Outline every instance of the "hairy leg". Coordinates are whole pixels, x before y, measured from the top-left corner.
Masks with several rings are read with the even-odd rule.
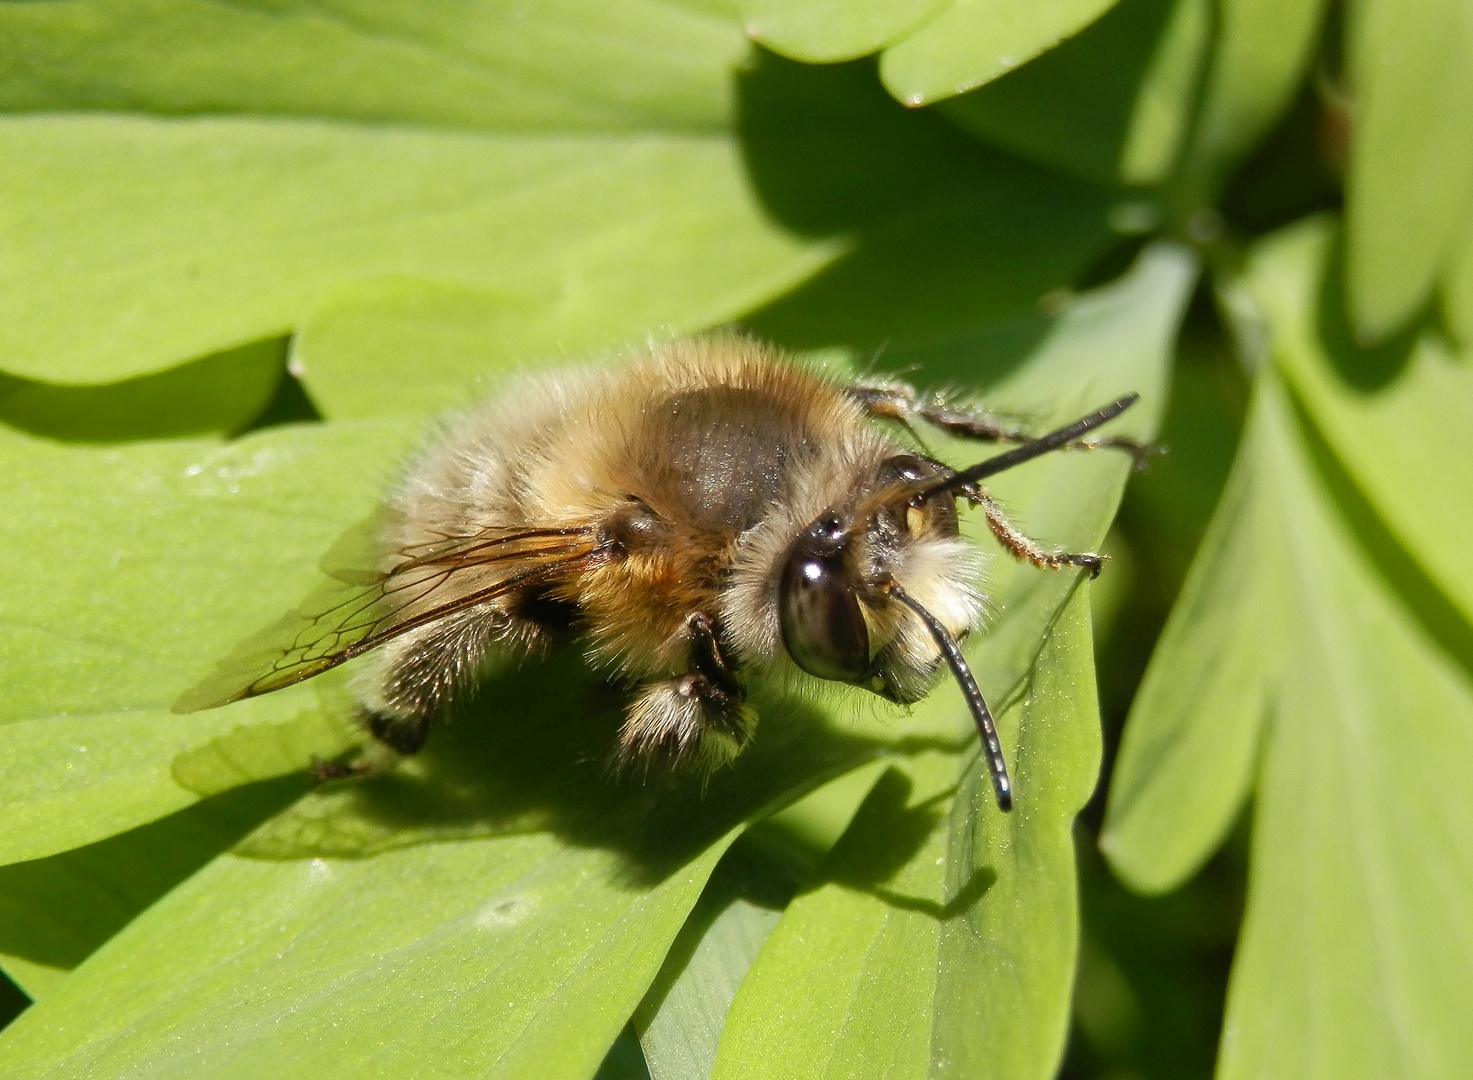
[[[744,749],[755,729],[756,715],[743,704],[744,691],[724,653],[714,620],[699,611],[687,619],[691,670],[677,676],[645,685],[631,702],[620,732],[620,741],[612,763],[618,772],[634,767],[646,773],[653,767],[691,768],[706,774],[734,759]]]
[[[1082,567],[1088,570],[1092,579],[1099,574],[1106,556],[1094,553],[1048,552],[1009,522],[996,502],[984,491],[979,488],[969,494],[983,509],[990,529],[1004,547],[1017,558],[1026,560],[1038,566],[1051,569],[1062,569],[1066,567]]]

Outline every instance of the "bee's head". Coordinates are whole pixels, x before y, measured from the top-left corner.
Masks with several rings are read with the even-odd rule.
[[[785,554],[778,582],[777,603],[783,648],[798,667],[816,678],[858,685],[900,704],[918,700],[930,687],[943,657],[926,615],[957,640],[979,623],[981,604],[974,584],[978,570],[976,552],[959,537],[953,492],[927,498],[923,493],[929,482],[951,474],[944,466],[909,453],[885,459],[864,491],[847,493],[843,503],[826,509],[799,533]]]

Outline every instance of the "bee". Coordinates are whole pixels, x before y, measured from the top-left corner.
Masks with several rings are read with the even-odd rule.
[[[524,375],[485,403],[458,416],[418,456],[389,496],[376,528],[377,565],[330,584],[286,618],[245,643],[174,707],[187,712],[273,691],[368,654],[349,684],[368,732],[395,756],[418,752],[433,725],[497,663],[538,654],[568,637],[581,640],[590,661],[633,686],[613,753],[613,764],[713,770],[735,759],[753,738],[758,717],[744,702],[748,676],[853,685],[902,705],[922,699],[947,667],[959,683],[977,727],[1000,809],[1011,808],[1012,790],[992,715],[958,644],[981,626],[980,551],[958,533],[958,500],[976,506],[1006,551],[1041,567],[1099,572],[1103,555],[1047,551],[1010,524],[981,481],[1054,449],[1115,446],[1139,456],[1143,448],[1127,439],[1084,437],[1134,404],[1133,393],[1037,439],[962,403],[920,395],[902,381],[838,381],[750,337],[720,334],[648,347],[612,364]],[[965,438],[1017,445],[978,464],[957,470],[895,439],[896,424],[907,429],[926,424]]]

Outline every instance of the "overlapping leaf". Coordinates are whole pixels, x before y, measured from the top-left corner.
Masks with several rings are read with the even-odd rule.
[[[771,0],[743,0],[742,11],[749,34],[774,50],[803,61],[827,62],[851,59],[884,49],[880,67],[887,88],[898,99],[914,107],[970,90],[1024,63],[1085,27],[1110,7],[1112,0],[1060,0],[1021,6],[985,0],[908,0],[904,4],[870,0],[860,4],[838,4],[830,0],[807,0],[782,5]]]
[[[696,5],[541,4],[530,19],[499,3],[401,6],[364,0],[333,5],[218,5],[179,0],[129,3],[9,6],[0,15],[9,57],[0,99],[19,112],[0,121],[4,157],[4,330],[0,334],[0,369],[30,378],[93,383],[161,370],[180,360],[288,331],[338,289],[385,276],[415,275],[475,289],[561,295],[576,312],[618,312],[625,322],[703,324],[730,317],[807,275],[834,253],[832,247],[797,242],[755,205],[732,140],[732,72],[744,49],[734,20]]]

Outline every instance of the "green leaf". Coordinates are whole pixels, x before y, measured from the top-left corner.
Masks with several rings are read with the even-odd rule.
[[[1270,507],[1254,495],[1254,481],[1263,467],[1245,445],[1153,655],[1131,708],[1110,784],[1107,818],[1100,842],[1115,873],[1134,890],[1147,893],[1167,892],[1185,882],[1220,845],[1237,818],[1252,785],[1259,729],[1270,699],[1269,671],[1277,650],[1282,647],[1280,593],[1286,578]]]
[[[241,788],[221,798],[207,800],[162,819],[96,843],[45,858],[0,867],[0,967],[35,1000],[51,992],[74,967],[168,891],[240,838],[243,834],[302,793],[306,785],[300,777]]]
[[[1186,166],[1193,196],[1205,199],[1288,108],[1314,57],[1326,0],[1221,0],[1216,6],[1214,46]]]
[[[167,711],[169,704],[232,647],[245,628],[261,625],[293,605],[314,577],[313,563],[342,527],[372,506],[390,462],[402,449],[413,425],[377,424],[277,427],[226,445],[204,440],[130,444],[109,448],[64,446],[14,435],[0,437],[9,511],[0,522],[0,541],[9,553],[15,577],[0,602],[0,658],[10,675],[0,687],[0,765],[7,820],[0,860],[31,859],[94,841],[175,811],[199,797],[170,772],[175,754],[198,748],[242,725],[284,721],[317,706],[316,692],[288,693],[185,718]],[[242,779],[274,775],[282,760],[240,773]]]
[[[1273,333],[1279,365],[1335,453],[1395,537],[1467,619],[1473,620],[1473,575],[1463,539],[1473,527],[1473,508],[1466,497],[1468,476],[1473,476],[1473,444],[1453,434],[1473,430],[1473,348],[1457,354],[1435,333],[1406,336],[1375,349],[1359,348],[1344,331],[1344,307],[1335,270],[1338,245],[1331,222],[1322,219],[1283,233],[1258,248],[1248,268],[1250,287]]]
[[[0,10],[0,109],[153,112],[169,115],[241,112],[523,132],[669,130],[712,132],[727,125],[731,108],[728,72],[745,50],[735,19],[716,2],[641,3],[636,0],[551,0],[526,10],[490,0],[425,0],[409,7],[384,0],[254,0],[226,5],[189,0],[74,1],[61,5],[8,5]]]
[[[158,370],[181,358],[285,332],[346,285],[386,276],[424,276],[467,288],[551,293],[577,287],[568,307],[580,318],[618,310],[628,321],[710,323],[730,317],[801,280],[833,255],[832,247],[801,243],[774,227],[753,201],[732,143],[716,136],[546,136],[490,135],[288,120],[225,117],[166,121],[135,117],[41,116],[0,121],[0,154],[13,163],[0,181],[11,254],[0,276],[4,299],[0,354],[13,374],[64,381],[104,381]],[[63,251],[69,263],[65,277],[46,273]],[[149,269],[118,275],[118,265]]]
[[[1346,263],[1348,307],[1357,338],[1370,345],[1396,333],[1425,304],[1437,278],[1449,260],[1473,201],[1473,132],[1466,119],[1473,114],[1473,15],[1460,0],[1361,0],[1353,7],[1346,59],[1355,96],[1355,119],[1347,180],[1347,230]]]
[[[847,1075],[862,1060],[895,1075],[982,1075],[999,1060],[997,1076],[1050,1075],[1057,1064],[1067,1020],[1076,928],[1071,821],[1093,790],[1100,751],[1087,613],[1077,580],[998,560],[988,569],[989,598],[1003,616],[972,656],[980,684],[991,697],[1015,773],[1017,810],[1004,820],[979,773],[971,772],[948,825],[926,800],[951,790],[957,763],[951,755],[936,754],[924,777],[895,774],[876,791],[830,858],[817,886],[791,904],[739,991],[724,1031],[715,1077]],[[1196,268],[1186,252],[1166,244],[1150,248],[1124,280],[1074,301],[1020,371],[989,394],[989,401],[1025,413],[1052,395],[1049,418],[1073,416],[1133,385],[1148,402],[1125,430],[1149,438],[1174,333]],[[1127,466],[1119,458],[1058,456],[1003,476],[991,487],[1005,505],[1023,507],[1033,534],[1080,551],[1100,543],[1118,501]],[[938,688],[924,708],[940,716],[965,717],[957,690]],[[998,955],[1038,958],[1003,970]],[[993,902],[993,888],[1002,898],[1024,890],[1028,898]],[[1014,1036],[1005,1029],[1024,1014],[1028,1020]],[[1075,387],[1073,400],[1058,400],[1062,386]],[[995,1029],[978,1017],[1006,1016]]]
[[[1201,859],[1246,792],[1243,776],[1261,716],[1248,911],[1237,949],[1219,1066],[1220,1077],[1453,1075],[1473,1051],[1460,1005],[1473,991],[1468,941],[1473,940],[1473,802],[1460,778],[1473,768],[1473,627],[1417,569],[1354,476],[1309,409],[1298,418],[1271,365],[1263,366],[1232,496],[1213,531],[1127,730],[1106,827],[1106,852],[1127,881],[1157,890],[1175,884]],[[1325,312],[1320,292],[1329,241],[1324,225],[1311,223],[1268,241],[1249,259],[1251,289],[1264,303],[1277,365],[1317,396],[1334,386],[1316,371],[1349,331]],[[1409,367],[1367,401],[1388,400],[1419,376]],[[1357,440],[1386,449],[1400,436],[1375,428],[1360,430]],[[1333,417],[1333,397],[1312,407]]]
[[[712,868],[745,822],[821,779],[886,749],[884,741],[835,731],[800,708],[779,709],[752,751],[703,790],[699,781],[664,790],[600,782],[598,761],[579,760],[572,750],[608,717],[589,716],[555,733],[493,715],[447,728],[418,762],[428,779],[401,773],[357,786],[360,818],[395,818],[408,835],[407,845],[366,858],[218,859],[136,919],[4,1033],[4,1052],[15,1076],[114,1075],[145,1067],[155,1077],[194,1075],[202,1053],[219,1076],[345,1076],[407,1072],[429,1059],[443,1076],[579,1077],[591,1074],[653,979]],[[587,689],[555,667],[522,675],[548,687],[550,712]],[[516,711],[526,695],[505,685],[488,705]],[[463,823],[456,843],[413,843],[416,820],[424,838],[449,837]]]
[[[940,921],[930,1077],[1050,1077],[1056,1072],[1064,1049],[1078,941],[1078,907],[1072,821],[1092,795],[1097,781],[1101,751],[1088,602],[1082,589],[1071,597],[1049,634],[1025,683],[1011,695],[1016,704],[1004,720],[1020,747],[1015,768],[1020,796],[1016,812],[1006,817],[990,812],[989,780],[977,759],[967,771],[951,811],[946,860],[947,915]]]
[[[953,0],[820,0],[742,0],[741,11],[747,35],[775,52],[808,63],[829,63],[867,56],[908,35],[945,10]]]
[[[1049,0],[1023,5],[994,0],[954,0],[943,12],[885,51],[880,64],[884,84],[898,100],[916,107],[970,90],[1021,65],[1083,29],[1110,8],[1115,0]]]
[[[1259,785],[1247,916],[1236,956],[1218,1075],[1228,1079],[1264,1075],[1379,1077],[1402,1074],[1454,1075],[1473,1054],[1463,1003],[1473,996],[1473,913],[1473,799],[1462,779],[1473,766],[1473,677],[1468,658],[1447,655],[1400,598],[1391,593],[1327,498],[1296,435],[1282,398],[1270,383],[1258,434],[1273,470],[1295,581],[1294,653],[1282,676]]]
[[[1201,56],[1207,44],[1211,15],[1202,0],[1122,0],[1097,21],[1032,62],[976,90],[942,103],[940,111],[968,130],[1024,156],[1107,185],[1119,183],[1149,185],[1165,179],[1175,161],[1190,120]]]

